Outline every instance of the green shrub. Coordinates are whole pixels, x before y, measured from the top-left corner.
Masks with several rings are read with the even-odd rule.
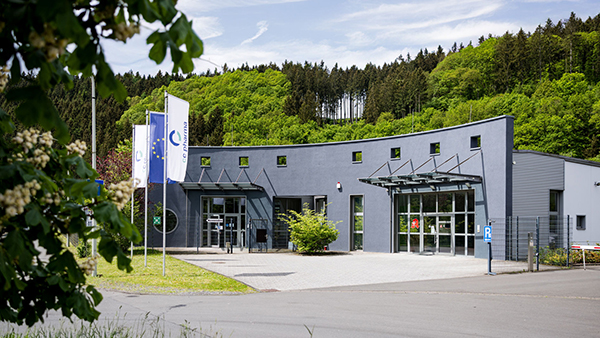
[[[327,219],[324,210],[318,213],[309,208],[308,204],[306,203],[301,214],[292,210],[289,211],[292,215],[280,215],[288,224],[291,237],[291,242],[297,246],[299,252],[304,253],[314,253],[323,251],[326,246],[337,239],[339,232],[335,227],[340,221],[335,223]]]
[[[600,251],[598,251],[586,250],[585,255],[585,259],[586,263],[600,263]],[[572,263],[577,264],[583,264],[583,255],[582,250],[572,250]]]
[[[87,257],[91,255],[91,246],[89,242],[84,240],[80,240],[76,248],[77,256],[79,258],[83,258]]]
[[[567,266],[567,250],[563,248],[552,249],[547,246],[540,249],[539,255],[541,264],[551,265],[558,266]]]

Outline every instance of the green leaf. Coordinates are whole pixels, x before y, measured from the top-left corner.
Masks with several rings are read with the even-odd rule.
[[[54,136],[62,145],[69,141],[70,137],[67,125],[60,117],[58,112],[44,91],[43,91],[40,86],[33,86],[12,89],[6,95],[6,99],[11,102],[18,101],[23,101],[15,111],[16,117],[26,126],[30,126],[38,124],[42,126],[45,130],[54,130]]]
[[[173,19],[176,15],[177,11],[174,6],[174,2],[171,0],[156,0],[155,3],[157,6],[157,11],[160,16],[160,19],[163,24],[163,25],[167,26]]]
[[[35,208],[30,209],[25,215],[25,220],[27,225],[37,225],[41,223],[43,219],[42,215],[37,208],[33,207]]]
[[[147,39],[147,44],[154,44],[151,49],[149,53],[149,58],[159,64],[163,62],[166,55],[167,45],[168,38],[167,33],[161,33],[155,30]]]

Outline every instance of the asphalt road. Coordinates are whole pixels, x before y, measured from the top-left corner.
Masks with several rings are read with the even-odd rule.
[[[184,324],[211,336],[234,337],[312,337],[329,337],[463,337],[467,336],[488,337],[600,337],[600,266],[584,271],[579,269],[515,274],[340,287],[297,291],[267,292],[245,295],[210,295],[198,296],[142,295],[103,291],[104,299],[99,308],[103,314],[100,321],[114,322],[116,312],[121,314],[120,323],[130,326],[149,325],[140,318],[161,318],[160,325],[174,337],[180,336],[180,325]],[[59,316],[50,314],[46,325],[56,324]]]

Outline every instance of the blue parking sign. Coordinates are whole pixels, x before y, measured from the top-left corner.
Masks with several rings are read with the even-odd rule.
[[[491,225],[487,225],[485,226],[484,227],[484,242],[491,242],[492,240],[492,229]]]

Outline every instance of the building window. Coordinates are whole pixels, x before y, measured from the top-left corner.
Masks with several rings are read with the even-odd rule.
[[[351,210],[352,216],[351,220],[352,224],[352,230],[351,228],[352,238],[351,243],[352,247],[351,250],[363,250],[363,245],[364,211],[363,196],[351,196]]]
[[[401,157],[401,148],[397,147],[399,148],[391,148],[391,154],[390,158],[393,159],[400,159]]]
[[[438,142],[434,143],[431,143],[430,146],[430,155],[439,155],[440,153],[440,143]]]
[[[558,214],[560,210],[559,192],[557,191],[550,191],[550,195],[549,210],[551,213],[556,213]]]
[[[470,139],[470,145],[471,149],[477,149],[481,147],[481,136],[477,135],[479,136],[472,136]]]
[[[201,157],[201,166],[206,167],[210,167],[211,165],[211,158],[209,157]]]
[[[287,156],[277,156],[277,166],[287,166]]]
[[[579,230],[586,230],[586,216],[584,215],[577,215],[576,224],[576,229]]]
[[[362,153],[361,151],[357,151],[352,153],[352,160],[354,163],[358,163],[362,162]]]
[[[239,166],[242,167],[248,167],[249,165],[249,158],[247,157],[239,157]]]

